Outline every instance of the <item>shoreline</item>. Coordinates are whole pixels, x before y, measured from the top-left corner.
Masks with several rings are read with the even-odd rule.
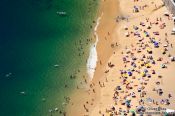
[[[90,51],[89,56],[87,63],[87,72],[90,79],[91,81],[93,79],[96,67],[98,61],[97,46],[99,39],[97,32],[98,27],[100,23],[100,21],[103,15],[103,12],[100,17],[98,17],[96,25],[94,29],[94,33],[96,41],[95,39],[95,43],[92,43],[92,44],[90,47],[89,53]]]

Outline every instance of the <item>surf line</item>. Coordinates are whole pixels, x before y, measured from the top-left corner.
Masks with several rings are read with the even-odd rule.
[[[100,17],[98,17],[96,25],[94,29],[94,34],[96,39],[95,43],[94,43],[90,46],[90,50],[89,57],[87,61],[87,70],[88,76],[91,78],[89,79],[93,79],[93,78],[95,71],[98,59],[97,50],[96,48],[98,43],[99,39],[97,32],[98,27],[100,23],[100,21],[103,15],[103,11]]]

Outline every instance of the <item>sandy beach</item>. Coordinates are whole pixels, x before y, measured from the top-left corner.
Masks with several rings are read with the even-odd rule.
[[[175,51],[174,46],[175,44],[174,37],[171,33],[174,26],[171,13],[166,8],[161,0],[102,0],[100,6],[99,15],[101,18],[100,23],[96,32],[97,32],[99,39],[97,46],[97,50],[98,60],[97,65],[93,79],[85,83],[85,85],[81,88],[77,88],[71,97],[71,101],[67,108],[67,116],[106,116],[110,115],[114,116],[119,115],[134,115],[134,112],[141,113],[156,112],[155,108],[161,107],[163,109],[157,112],[164,112],[168,109],[175,110],[174,97],[175,99],[175,90],[173,86],[175,81],[174,75],[175,65],[174,61],[175,59]],[[156,114],[150,114],[154,116]]]

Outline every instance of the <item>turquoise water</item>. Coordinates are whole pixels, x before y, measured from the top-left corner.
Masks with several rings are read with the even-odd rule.
[[[86,60],[88,53],[89,42],[88,44],[86,44],[90,33],[93,20],[95,18],[98,4],[98,0],[1,0],[0,7],[0,94],[0,116],[45,116],[50,115],[48,110],[58,107],[59,110],[63,110],[65,106],[61,103],[65,101],[63,96],[67,96],[75,87],[75,83],[76,79],[70,79],[70,75],[76,73],[79,68],[81,73],[86,67]],[[64,11],[68,14],[65,16],[61,16],[56,13],[58,11]],[[54,112],[53,115],[61,115],[57,112]],[[59,65],[59,67],[54,67],[55,63]],[[25,91],[25,95],[19,93]],[[66,84],[68,87],[64,88]],[[81,48],[81,51],[77,50]]]

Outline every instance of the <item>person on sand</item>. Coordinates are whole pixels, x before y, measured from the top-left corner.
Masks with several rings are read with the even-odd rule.
[[[77,89],[79,89],[79,86],[77,84]]]
[[[168,96],[170,98],[173,96],[169,93]]]

